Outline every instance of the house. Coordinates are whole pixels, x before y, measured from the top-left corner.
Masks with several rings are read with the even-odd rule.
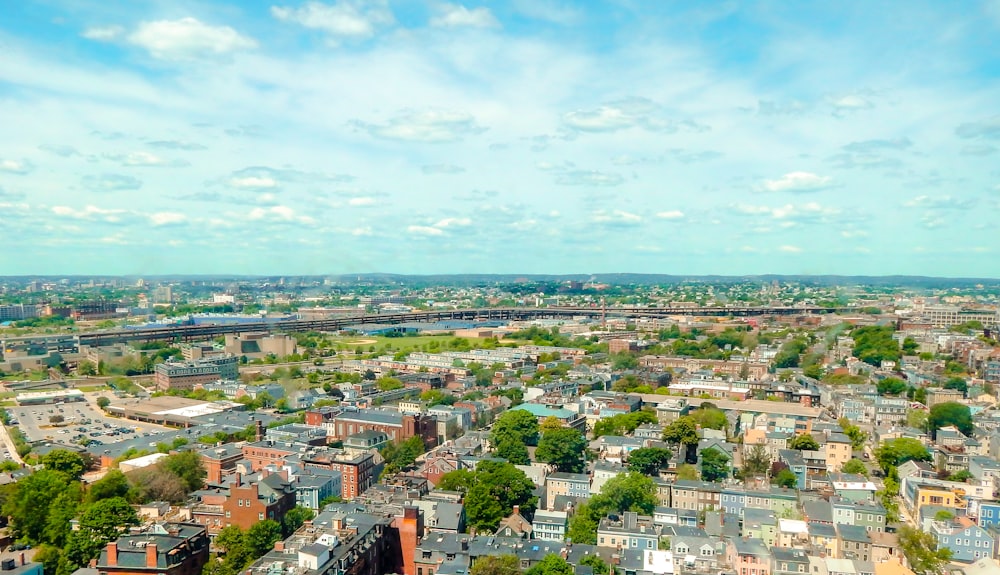
[[[991,528],[1000,525],[1000,503],[996,502],[981,502],[979,506],[978,515],[978,524],[984,528]]]
[[[769,547],[775,545],[777,538],[777,519],[774,513],[770,510],[749,508],[745,510],[741,530],[741,536],[747,538],[759,540]]]
[[[871,561],[871,542],[868,530],[861,526],[847,525],[838,525],[837,530],[839,537],[840,558],[847,559],[867,561]]]
[[[856,502],[836,497],[831,499],[834,525],[850,525],[861,526],[870,531],[881,532],[885,530],[886,520],[886,511],[881,504],[866,501]]]
[[[714,540],[702,529],[697,527],[672,525],[664,527],[661,536],[669,540],[672,552],[678,559],[686,562],[688,567],[700,571],[712,571],[716,570],[721,556]]]
[[[995,536],[987,530],[976,525],[968,517],[957,517],[948,521],[932,521],[929,531],[936,539],[939,547],[952,549],[952,561],[970,563],[985,557],[994,557],[996,540]]]
[[[425,529],[431,533],[461,533],[465,531],[466,523],[466,516],[463,504],[431,499],[424,499],[410,502],[423,511]]]
[[[771,549],[774,565],[773,572],[777,575],[804,574],[809,572],[809,561],[808,556],[804,550],[799,548],[791,548],[775,547]]]
[[[531,538],[533,528],[531,522],[527,521],[521,513],[519,506],[514,505],[511,515],[501,520],[495,533],[495,537],[510,537],[522,539],[527,539]]]
[[[279,521],[290,510],[296,506],[296,494],[291,482],[287,477],[287,472],[270,473],[266,470],[249,477],[237,472],[220,488],[198,491],[198,503],[193,506],[191,512],[192,520],[214,534],[231,525],[246,529],[259,522],[267,519]]]
[[[669,507],[659,506],[654,509],[654,521],[662,525],[667,526],[673,525],[694,527],[698,527],[698,512],[694,510],[685,510]]]
[[[829,556],[835,557],[839,556],[840,542],[836,527],[831,524],[826,524],[809,522],[808,526],[810,543],[814,548],[822,550]]]
[[[905,560],[900,549],[898,536],[894,533],[882,532],[873,532],[869,532],[872,548],[872,555],[871,560],[877,565],[884,562]]]
[[[561,511],[536,510],[532,522],[532,534],[534,539],[550,541],[563,541],[565,538],[568,520],[568,512]]]
[[[875,502],[876,485],[868,479],[860,475],[842,474],[830,474],[830,482],[836,496],[849,501],[860,502],[866,501],[871,502]]]
[[[652,517],[639,515],[634,512],[626,511],[620,517],[616,515],[610,515],[600,520],[597,531],[597,547],[616,549],[626,548],[645,550],[657,550],[659,538],[663,528],[662,526],[654,522]]]
[[[701,511],[720,508],[722,486],[716,483],[692,480],[677,480],[671,486],[670,506],[680,509],[690,509]]]
[[[809,542],[808,524],[805,521],[792,519],[778,518],[776,547],[789,548],[806,546]]]
[[[741,537],[728,540],[726,551],[726,561],[737,575],[772,575],[772,556],[766,544],[757,539],[749,539]]]
[[[548,475],[545,480],[546,504],[546,509],[556,509],[555,504],[555,498],[560,495],[568,496],[586,499],[590,498],[590,476],[587,474],[580,474],[560,472],[556,472]]]
[[[167,575],[200,575],[202,569],[209,559],[209,538],[204,526],[187,523],[156,523],[140,532],[121,536],[106,545],[96,561],[95,569],[100,573],[111,575],[148,575],[152,573]]]

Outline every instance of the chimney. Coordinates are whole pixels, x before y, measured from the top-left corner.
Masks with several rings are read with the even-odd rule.
[[[157,544],[150,542],[145,546],[146,554],[146,568],[157,568]]]
[[[25,556],[24,552],[21,552],[19,555],[19,565],[25,565]]]
[[[256,420],[255,433],[255,441],[262,441],[264,436],[264,432],[262,420]]]
[[[118,549],[117,542],[109,542],[106,547],[107,553],[107,564],[112,567],[117,566],[118,553]]]
[[[274,550],[276,551],[283,552],[285,548],[284,545],[285,545],[283,540],[279,540],[274,543]]]
[[[514,505],[513,508],[513,515],[519,515],[520,513],[519,505]]]
[[[235,486],[239,487],[242,486],[242,474],[238,472],[236,473],[235,474]]]

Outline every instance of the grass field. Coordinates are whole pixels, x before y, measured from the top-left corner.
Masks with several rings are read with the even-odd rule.
[[[446,351],[454,348],[453,343],[456,337],[451,335],[425,335],[423,336],[393,337],[373,336],[361,336],[330,338],[339,351],[345,351],[360,350],[364,353],[372,353],[372,347],[376,353],[405,351],[404,352],[431,350],[438,351]],[[473,347],[478,347],[486,340],[478,338],[463,338]]]

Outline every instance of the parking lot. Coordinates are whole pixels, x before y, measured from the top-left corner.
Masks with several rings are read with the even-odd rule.
[[[13,419],[11,426],[20,429],[27,441],[47,440],[66,444],[79,443],[83,438],[102,443],[113,443],[141,435],[155,435],[167,429],[155,425],[110,417],[92,403],[95,397],[87,397],[88,401],[26,406],[7,407]],[[62,422],[55,422],[51,419],[59,416],[63,418]]]

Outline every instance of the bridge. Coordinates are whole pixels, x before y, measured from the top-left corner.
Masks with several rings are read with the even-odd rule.
[[[354,325],[377,324],[397,324],[413,322],[433,322],[453,320],[468,321],[519,321],[543,318],[601,317],[633,319],[638,318],[658,318],[681,315],[691,316],[744,317],[767,315],[805,315],[836,312],[842,310],[818,307],[678,307],[668,308],[646,307],[613,307],[486,308],[424,311],[382,314],[369,314],[354,316],[307,320],[287,320],[272,322],[263,321],[232,324],[178,325],[82,333],[78,335],[80,345],[96,346],[135,341],[198,341],[230,333],[253,332],[275,332],[338,331]]]

